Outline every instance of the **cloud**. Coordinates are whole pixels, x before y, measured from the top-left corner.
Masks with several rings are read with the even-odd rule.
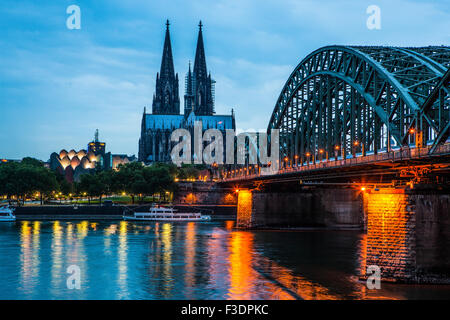
[[[265,128],[277,98],[285,82],[293,68],[291,65],[259,64],[243,59],[238,59],[228,60],[215,57],[211,57],[211,66],[216,69],[223,70],[216,77],[216,113],[229,113],[230,107],[235,109],[237,120],[237,127],[245,130]]]
[[[164,38],[165,19],[171,19],[171,36],[176,70],[179,74],[181,106],[183,105],[184,79],[189,60],[193,60],[198,30],[197,23],[201,18],[204,23],[204,36],[208,68],[216,82],[216,113],[229,114],[231,108],[235,109],[238,127],[245,129],[265,129],[280,91],[294,67],[310,52],[324,45],[343,44],[411,46],[450,43],[450,6],[447,0],[430,2],[417,0],[377,1],[382,13],[382,30],[371,31],[366,28],[366,7],[374,2],[370,0],[357,1],[271,0],[264,1],[246,0],[222,0],[158,1],[76,0],[82,11],[82,30],[70,31],[65,28],[66,7],[74,1],[22,1],[2,0],[0,9],[0,157],[17,158],[29,155],[47,160],[51,152],[64,148],[84,148],[91,139],[96,128],[100,128],[100,136],[111,152],[137,154],[141,114],[144,106],[151,107],[156,74],[159,70]]]

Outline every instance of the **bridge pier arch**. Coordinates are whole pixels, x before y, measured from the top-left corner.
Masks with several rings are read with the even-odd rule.
[[[319,228],[348,229],[363,229],[364,224],[362,200],[362,196],[359,191],[349,188],[342,189],[321,187],[312,187],[306,186],[289,190],[275,190],[245,189],[239,188],[237,206],[237,226],[243,228],[313,227]]]

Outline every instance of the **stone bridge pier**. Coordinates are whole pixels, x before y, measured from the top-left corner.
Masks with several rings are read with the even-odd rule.
[[[304,187],[294,192],[276,191],[238,190],[238,219],[237,224],[242,227],[251,228],[296,227],[361,228],[364,226],[363,204],[362,195],[351,189],[340,189],[308,187]]]
[[[250,190],[239,190],[237,208],[237,226],[244,228],[314,227],[345,230],[358,229],[366,234],[361,241],[360,259],[361,279],[365,278],[371,274],[366,274],[368,266],[374,265],[380,267],[382,281],[418,283],[450,283],[450,192],[429,185],[423,186],[418,185],[413,188],[368,188],[364,191],[349,188],[329,187],[303,187],[299,190],[288,192],[282,192]]]
[[[383,189],[366,193],[364,197],[364,206],[367,219],[367,232],[365,266],[376,265],[380,267],[382,279],[386,281],[395,281],[419,283],[450,283],[450,194],[440,191],[430,186],[418,186],[412,190],[408,189]],[[369,275],[363,274],[363,278]]]

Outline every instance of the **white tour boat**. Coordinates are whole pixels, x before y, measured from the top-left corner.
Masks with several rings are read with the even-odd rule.
[[[123,216],[124,220],[143,221],[207,221],[211,220],[211,217],[207,215],[203,215],[200,213],[181,213],[174,209],[169,207],[152,206],[149,212],[134,212],[134,216]]]
[[[0,222],[8,222],[15,221],[16,219],[15,215],[13,214],[14,210],[14,208],[10,208],[9,206],[3,206],[5,207],[0,207]]]

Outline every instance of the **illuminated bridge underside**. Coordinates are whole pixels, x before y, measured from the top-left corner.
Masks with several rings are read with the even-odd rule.
[[[419,132],[423,133],[422,144],[431,144],[430,153],[434,152],[437,146],[447,140],[450,130],[450,104],[449,87],[450,47],[399,48],[393,47],[361,47],[329,46],[314,51],[303,60],[292,73],[279,96],[267,130],[280,128],[280,156],[303,161],[307,159],[339,156],[346,157],[352,154],[364,155],[368,152],[376,153],[415,143]]]

